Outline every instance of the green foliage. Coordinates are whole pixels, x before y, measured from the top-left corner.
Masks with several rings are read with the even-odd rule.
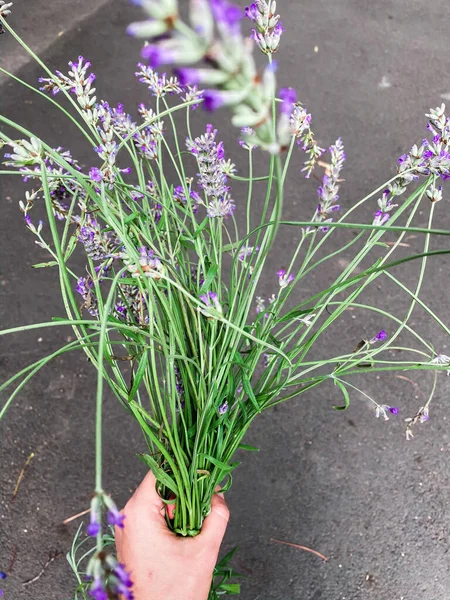
[[[325,383],[335,398],[343,396],[343,404],[333,405],[339,411],[349,408],[351,396],[364,396],[376,410],[383,407],[351,381],[365,372],[448,370],[449,363],[436,361],[433,344],[423,339],[410,322],[413,311],[420,306],[448,335],[450,330],[421,297],[427,261],[449,253],[447,249],[430,250],[431,235],[449,235],[448,231],[433,229],[434,206],[426,197],[437,177],[431,174],[392,211],[387,225],[350,222],[357,210],[376,199],[386,186],[398,184],[400,173],[351,207],[324,231],[315,206],[310,221],[283,221],[284,183],[294,160],[295,137],[284,118],[284,133],[291,142],[276,153],[260,155],[257,162],[266,161],[267,176],[253,177],[254,150],[247,150],[248,176],[229,174],[229,181],[245,185],[247,200],[245,219],[238,223],[231,213],[227,219],[204,216],[210,200],[205,192],[197,205],[192,198],[192,177],[200,167],[194,155],[181,151],[178,141],[185,137],[177,130],[173,117],[178,110],[186,113],[186,134],[192,143],[190,107],[195,101],[170,104],[164,96],[157,98],[151,115],[127,135],[112,126],[111,136],[117,143],[118,159],[132,165],[132,185],[115,163],[107,178],[95,182],[62,153],[3,115],[0,122],[18,132],[19,141],[0,131],[0,143],[13,147],[20,176],[27,175],[40,187],[22,210],[27,214],[39,197],[48,219],[45,227],[28,226],[50,258],[33,268],[57,267],[66,318],[1,331],[0,335],[46,327],[71,327],[77,338],[52,354],[30,364],[0,386],[0,391],[15,386],[0,410],[0,420],[24,385],[51,360],[73,350],[83,350],[97,372],[96,409],[96,491],[102,490],[102,403],[104,382],[141,429],[149,452],[139,455],[158,480],[158,490],[165,503],[176,499],[175,517],[169,524],[180,535],[195,535],[200,531],[218,484],[225,493],[231,487],[236,450],[258,451],[242,441],[255,416],[272,407]],[[358,331],[356,341],[367,335],[355,350],[353,336],[344,336],[341,351],[334,356],[326,342],[334,327],[348,328],[348,313],[355,310],[378,315],[389,332],[387,339],[371,340],[375,332]],[[52,98],[46,98],[80,129],[90,147],[102,145],[101,119],[63,89],[76,117]],[[388,305],[373,306],[365,300],[366,290],[382,281],[396,286],[406,297],[404,315],[393,315]],[[100,263],[92,252],[86,257],[86,270],[77,273],[73,257],[84,227],[94,228],[91,215],[95,215],[97,242],[108,246]],[[238,574],[229,566],[234,550],[217,564],[210,600],[239,593]],[[281,227],[297,231],[297,244],[284,259],[286,279],[267,270],[270,258],[275,258],[276,237]],[[134,136],[148,127],[167,128],[173,135],[173,142],[159,135],[153,158],[141,157]],[[79,530],[68,559],[79,581],[75,598],[86,600],[86,584],[80,577],[81,563],[94,550],[85,551]],[[272,93],[263,131],[269,149],[277,140],[277,98]],[[399,279],[399,269],[412,260],[418,265],[417,284],[411,290]],[[422,234],[422,249],[408,256],[400,253],[407,233]],[[270,299],[260,299],[261,277],[268,272],[275,291]],[[350,241],[333,248],[337,231],[351,228],[356,234]],[[73,290],[82,276],[91,282],[82,303]],[[412,227],[419,208],[428,214],[428,227]],[[68,199],[67,206],[56,205],[54,190],[61,187]],[[313,276],[320,267],[327,282],[318,290]],[[338,270],[332,260],[345,252],[346,262]],[[59,78],[36,58],[55,86]],[[403,344],[400,335],[412,336],[419,347]],[[97,548],[114,543],[111,536],[97,540]],[[253,185],[263,181],[266,186],[263,196]],[[181,187],[184,201],[175,195],[176,185]]]

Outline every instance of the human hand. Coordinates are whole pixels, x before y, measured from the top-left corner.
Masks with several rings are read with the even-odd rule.
[[[131,576],[135,600],[207,600],[211,584],[212,576],[229,517],[229,511],[222,494],[214,494],[211,506],[211,512],[205,520],[201,532],[195,537],[179,537],[169,529],[165,520],[166,507],[156,492],[154,475],[149,472],[126,505],[122,512],[125,516],[124,528],[115,527],[116,543],[119,562],[124,563]]]

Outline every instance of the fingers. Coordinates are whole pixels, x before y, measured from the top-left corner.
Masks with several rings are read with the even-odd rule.
[[[132,497],[128,502],[123,511],[127,519],[134,519],[138,520],[144,515],[152,522],[156,524],[160,527],[165,527],[165,507],[163,502],[159,496],[156,489],[156,478],[150,470],[144,478]]]
[[[156,490],[156,478],[150,470],[145,476],[141,483],[136,490],[132,498],[133,504],[141,508],[145,505],[147,509],[149,505],[156,506],[159,510],[163,503]]]
[[[166,507],[156,490],[156,478],[150,470],[146,475],[123,511],[127,518],[136,518],[138,521],[143,515],[147,515],[157,525],[172,534],[168,529],[165,519],[166,511]],[[229,511],[223,494],[219,493],[214,493],[211,503],[211,512],[205,520],[203,524],[200,536],[206,543],[208,539],[215,548],[219,548],[226,530],[229,518]],[[168,516],[173,518],[176,508],[176,504],[169,504],[167,506]],[[220,489],[219,485],[216,490]]]
[[[200,536],[205,541],[209,540],[213,545],[219,548],[225,533],[228,524],[230,513],[223,494],[216,494],[213,495],[211,506],[211,512],[205,520],[203,524]]]

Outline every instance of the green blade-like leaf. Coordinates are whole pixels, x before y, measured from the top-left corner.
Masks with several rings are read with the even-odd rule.
[[[350,398],[347,389],[343,383],[339,380],[335,379],[335,385],[337,385],[341,390],[343,394],[344,398],[344,406],[338,406],[336,405],[332,407],[336,410],[346,410],[348,407],[350,403]]]

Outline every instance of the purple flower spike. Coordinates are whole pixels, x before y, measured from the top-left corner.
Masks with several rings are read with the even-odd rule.
[[[195,68],[189,68],[185,67],[181,68],[175,70],[177,76],[179,80],[182,85],[194,85],[200,83],[199,71]]]
[[[101,527],[100,523],[99,523],[95,521],[91,521],[86,530],[88,535],[92,537],[96,537],[100,531]]]
[[[89,591],[89,595],[96,600],[108,600],[108,594],[106,590],[101,579],[100,578],[96,578],[90,590]]]
[[[245,9],[245,16],[250,19],[252,20],[256,20],[259,15],[259,14],[256,3],[252,3],[250,6],[246,6]]]
[[[237,31],[239,30],[239,24],[242,17],[242,13],[239,7],[224,0],[211,0],[211,6],[214,17],[217,21],[228,26],[230,30]]]
[[[399,411],[400,410],[396,407],[389,407],[389,412],[394,415],[398,415]]]
[[[199,296],[199,298],[206,306],[210,306],[209,298],[208,294],[203,294]]]
[[[116,587],[116,592],[120,594],[120,597],[124,600],[134,600],[135,598],[133,591],[129,589],[125,586],[123,584],[119,583]]]
[[[113,510],[115,509],[110,509],[108,512],[107,520],[109,525],[116,526],[117,526],[123,529],[124,525],[125,515],[122,515],[117,509]]]
[[[285,269],[281,269],[276,273],[279,279],[279,284],[282,289],[283,289],[288,286],[288,285],[294,281],[294,276],[291,274],[288,275]]]
[[[220,405],[218,409],[220,415],[224,415],[228,410],[229,406],[227,401],[226,401]]]
[[[2,571],[0,573],[0,579],[6,579],[7,577],[7,573],[6,573]]]
[[[100,500],[96,494],[93,498],[91,502],[90,523],[87,528],[87,534],[92,537],[96,537],[100,533],[101,529],[100,516],[101,512],[101,507]]]
[[[133,584],[131,579],[130,576],[126,570],[124,565],[120,563],[117,563],[114,568],[114,573],[123,585],[127,588],[131,588]]]
[[[282,101],[281,107],[280,109],[283,114],[290,116],[293,109],[293,105],[296,101],[296,93],[295,89],[291,88],[282,88],[279,93],[279,95]]]
[[[378,342],[383,341],[387,338],[387,333],[383,330],[381,330],[376,336],[370,339],[368,343],[370,344],[374,344]]]
[[[213,112],[218,109],[224,105],[224,101],[223,97],[221,93],[215,90],[205,90],[203,96],[204,100],[203,105],[205,110],[209,112]]]
[[[163,58],[160,51],[158,47],[154,45],[147,45],[142,48],[141,53],[142,58],[148,61],[151,67],[155,68],[164,62]]]
[[[103,174],[100,169],[96,167],[92,167],[89,172],[89,176],[92,181],[99,183],[103,180]]]
[[[213,308],[219,312],[222,312],[222,308],[218,299],[218,297],[217,293],[213,292],[209,292],[199,296],[199,299],[208,307],[209,307]]]

